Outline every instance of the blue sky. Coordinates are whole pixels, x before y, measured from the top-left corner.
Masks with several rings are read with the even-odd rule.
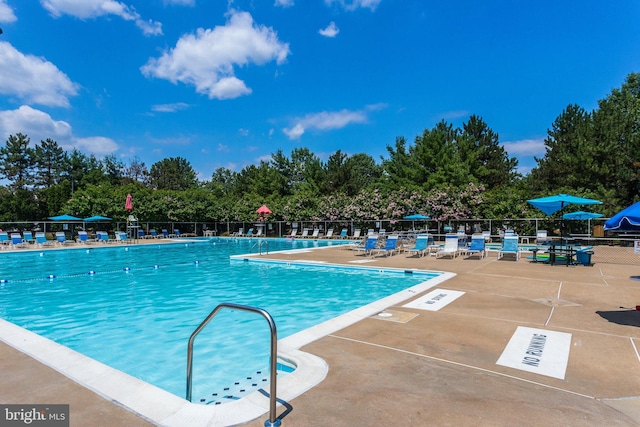
[[[590,111],[615,88],[620,88],[629,72],[640,72],[640,2],[634,0],[536,1],[326,0],[251,0],[241,1],[177,0],[0,0],[0,138],[3,143],[10,134],[26,133],[33,143],[51,137],[67,150],[74,148],[100,158],[113,153],[127,163],[136,156],[149,167],[164,158],[181,156],[190,161],[202,180],[208,180],[219,166],[235,170],[266,160],[279,148],[288,156],[295,147],[306,147],[324,160],[339,148],[350,155],[365,152],[379,161],[399,135],[411,140],[443,119],[459,127],[472,114],[480,115],[499,136],[509,154],[520,159],[520,171],[526,174],[544,152],[543,140],[552,123],[567,105],[575,103]]]

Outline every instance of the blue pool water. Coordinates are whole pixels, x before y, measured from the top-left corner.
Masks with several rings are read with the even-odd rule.
[[[197,242],[156,245],[93,247],[60,251],[35,251],[1,254],[0,267],[0,317],[182,397],[185,392],[187,342],[191,333],[219,303],[228,302],[259,307],[268,311],[274,318],[280,339],[356,308],[437,276],[394,274],[354,269],[229,261],[230,255],[249,253],[256,239],[212,238]],[[264,319],[251,313],[222,310],[196,339],[194,350],[193,397],[205,396],[268,366],[269,330]],[[269,251],[300,248],[328,244],[324,242],[269,240]],[[350,252],[345,251],[345,257],[353,257]]]

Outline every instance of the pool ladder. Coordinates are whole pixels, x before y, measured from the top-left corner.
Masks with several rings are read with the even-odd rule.
[[[276,406],[277,396],[276,392],[277,360],[277,332],[275,323],[271,315],[266,311],[260,308],[230,303],[222,303],[217,306],[195,330],[191,335],[188,342],[186,398],[188,401],[192,401],[192,382],[193,346],[195,338],[202,330],[216,315],[221,310],[225,308],[256,313],[264,317],[268,323],[270,328],[271,336],[270,364],[270,401],[269,418],[264,422],[265,427],[275,427],[280,426],[281,421],[276,415]]]
[[[252,253],[254,248],[257,246],[258,248],[259,253],[261,256],[263,252],[262,251],[263,246],[267,247],[266,248],[265,253],[268,254],[269,250],[267,241],[258,241],[251,247],[251,251],[250,252]]]

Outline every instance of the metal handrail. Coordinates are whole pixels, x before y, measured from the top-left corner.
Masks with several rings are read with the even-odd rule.
[[[255,247],[258,246],[259,254],[262,255],[262,246],[265,245],[266,247],[266,251],[264,252],[268,254],[268,242],[266,241],[259,241],[255,243],[254,244],[251,248],[250,252],[252,252]]]
[[[220,303],[194,331],[191,335],[188,341],[186,399],[192,401],[192,379],[193,345],[196,337],[221,309],[226,308],[256,313],[262,315],[267,321],[269,325],[271,333],[270,372],[270,402],[269,419],[265,421],[265,427],[276,427],[280,425],[280,421],[276,416],[276,398],[277,354],[277,332],[275,323],[271,315],[263,309],[254,307],[230,303]]]

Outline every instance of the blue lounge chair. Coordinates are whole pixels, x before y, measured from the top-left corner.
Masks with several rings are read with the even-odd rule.
[[[357,255],[357,253],[362,252],[365,256],[372,255],[374,250],[376,250],[378,241],[378,237],[376,236],[369,236],[365,242],[364,246],[353,248]]]
[[[0,245],[5,246],[9,246],[11,243],[11,241],[7,232],[0,232]]]
[[[422,257],[426,254],[429,240],[429,236],[426,234],[421,234],[417,236],[414,246],[406,251],[410,254],[407,256],[412,256],[419,255],[417,256]]]
[[[117,231],[114,233],[115,241],[118,243],[127,243],[127,240],[128,238],[126,233],[121,231]]]
[[[485,237],[481,234],[474,234],[471,239],[471,243],[467,251],[468,257],[478,254],[482,260],[486,256],[486,252]]]
[[[46,246],[50,246],[54,244],[54,242],[52,241],[47,240],[46,236],[44,232],[36,232],[35,241],[37,246],[40,247]]]
[[[255,229],[251,228],[247,231],[247,232],[245,236],[248,237],[252,237],[253,235],[253,230]]]
[[[146,236],[146,238],[158,238],[158,235],[156,230],[155,229],[151,229],[150,231],[150,235]]]
[[[66,236],[64,232],[60,231],[55,233],[56,237],[56,242],[60,245],[65,245],[70,243],[66,238]]]
[[[347,228],[343,228],[340,233],[337,237],[337,238],[342,239],[346,239],[347,237],[347,232],[348,232]]]
[[[88,233],[85,231],[78,231],[78,242],[82,244],[87,244],[93,241],[94,240],[89,239]]]
[[[96,231],[96,240],[97,242],[106,243],[111,243],[112,241],[109,237],[108,233],[105,231]]]
[[[398,240],[399,242],[399,235],[391,235],[386,238],[385,246],[377,250],[377,255],[383,254],[387,256],[393,255],[394,253],[399,251]]]
[[[147,238],[145,231],[141,228],[137,230],[138,237],[139,239],[143,239]]]
[[[502,247],[499,251],[497,257],[499,259],[503,258],[505,254],[515,255],[515,261],[519,260],[520,256],[520,251],[518,245],[518,241],[519,239],[517,235],[505,235],[503,241]]]
[[[11,236],[11,246],[15,248],[25,247],[26,243],[23,239],[21,234],[19,233],[11,233],[10,238]]]
[[[35,240],[31,231],[24,231],[23,234],[23,239],[26,243],[30,244],[34,244],[35,242]]]
[[[169,238],[169,234],[167,229],[162,229],[162,231],[161,231],[164,238]]]

